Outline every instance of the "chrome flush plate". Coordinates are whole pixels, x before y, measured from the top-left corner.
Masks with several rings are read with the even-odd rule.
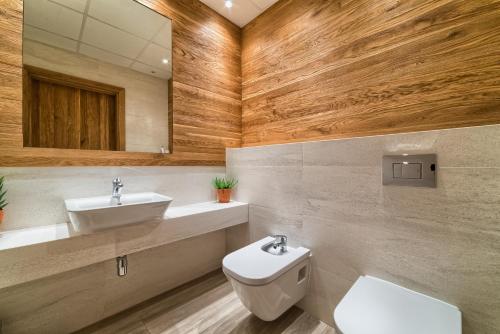
[[[416,187],[436,187],[437,158],[436,154],[424,154],[422,155],[388,155],[383,157],[383,185],[394,185]]]

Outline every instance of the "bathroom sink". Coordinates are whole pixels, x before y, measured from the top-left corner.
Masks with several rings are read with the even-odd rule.
[[[141,222],[160,221],[163,217],[165,212],[172,200],[172,198],[156,193],[148,192],[150,193],[141,193],[125,194],[121,195],[121,203],[118,204],[112,200],[111,196],[106,196],[65,200],[65,205],[71,222],[75,231],[88,232],[113,227]]]

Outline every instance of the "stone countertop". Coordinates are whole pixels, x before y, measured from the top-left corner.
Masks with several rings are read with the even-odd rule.
[[[0,288],[22,283],[107,260],[115,257],[132,253],[155,247],[248,222],[248,204],[234,201],[226,204],[214,202],[207,202],[168,208],[163,221],[139,223],[103,230],[88,234],[77,233],[73,231],[70,224],[57,224],[9,231],[0,233]]]

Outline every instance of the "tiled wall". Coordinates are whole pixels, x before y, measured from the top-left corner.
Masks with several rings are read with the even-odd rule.
[[[288,235],[291,244],[309,247],[313,254],[313,268],[310,292],[300,305],[307,311],[331,325],[333,309],[359,276],[366,274],[382,278],[455,304],[462,310],[464,333],[499,333],[500,327],[500,126],[479,127],[327,141],[278,145],[227,150],[227,172],[240,180],[235,199],[250,202],[250,239],[255,240],[269,234],[282,233]],[[382,186],[382,155],[400,153],[438,153],[438,185],[436,189],[390,186]],[[241,238],[241,230],[234,239]]]
[[[68,220],[64,206],[64,199],[94,196],[102,196],[111,195],[113,177],[120,177],[124,184],[123,193],[140,192],[157,192],[173,198],[172,206],[176,206],[215,200],[215,194],[211,185],[211,180],[216,176],[224,175],[224,167],[184,167],[62,167],[28,168],[0,168],[0,176],[5,176],[8,204],[5,210],[5,220],[0,226],[0,231],[60,223],[64,223]]]

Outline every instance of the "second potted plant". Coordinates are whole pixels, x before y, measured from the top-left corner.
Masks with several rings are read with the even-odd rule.
[[[0,225],[2,222],[4,217],[4,213],[3,209],[7,206],[8,203],[6,201],[6,193],[7,191],[3,189],[4,185],[4,177],[0,177]]]
[[[225,177],[221,178],[217,177],[213,180],[213,184],[217,191],[217,195],[219,203],[226,203],[230,202],[231,192],[238,182],[238,181],[233,178],[227,178]]]

